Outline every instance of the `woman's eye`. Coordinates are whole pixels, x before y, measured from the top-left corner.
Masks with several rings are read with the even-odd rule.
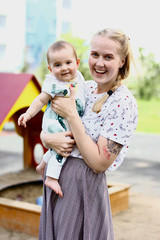
[[[108,60],[111,60],[112,58],[112,57],[108,55],[109,56],[106,56],[107,61]]]
[[[92,53],[91,56],[96,57],[99,55],[96,53]]]

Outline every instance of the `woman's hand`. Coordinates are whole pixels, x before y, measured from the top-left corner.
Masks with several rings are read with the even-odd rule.
[[[75,99],[75,92],[73,87],[70,87],[70,97],[68,98],[60,97],[56,97],[53,99],[52,99],[51,103],[51,107],[53,111],[54,111],[59,115],[65,118],[66,119],[67,119],[77,114],[77,111]]]
[[[51,133],[44,133],[42,130],[40,137],[42,142],[45,147],[54,149],[57,153],[64,157],[68,157],[70,154],[72,150],[74,143],[75,145],[75,139],[74,141],[73,136],[71,132],[67,132]]]

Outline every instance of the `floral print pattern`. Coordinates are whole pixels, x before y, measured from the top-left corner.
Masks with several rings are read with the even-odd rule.
[[[93,141],[97,142],[100,135],[113,141],[122,144],[123,146],[119,154],[116,159],[113,163],[108,169],[110,171],[114,171],[120,166],[123,161],[129,147],[129,143],[132,136],[137,126],[138,120],[138,109],[136,101],[134,97],[131,93],[126,86],[120,86],[107,100],[104,104],[101,110],[98,114],[94,112],[92,112],[92,108],[95,101],[102,97],[106,93],[100,94],[95,94],[93,93],[97,86],[94,81],[87,81],[85,90],[86,94],[85,102],[86,102],[84,115],[82,117],[82,121],[85,127],[87,133],[93,140]],[[75,157],[81,157],[81,156],[77,149],[74,149],[71,155]]]

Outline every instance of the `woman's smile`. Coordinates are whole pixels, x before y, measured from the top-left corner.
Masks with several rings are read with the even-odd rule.
[[[99,70],[95,68],[96,73],[100,74],[104,74],[108,71],[103,70]]]

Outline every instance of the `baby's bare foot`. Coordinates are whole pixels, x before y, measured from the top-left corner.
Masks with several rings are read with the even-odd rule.
[[[63,194],[60,186],[57,179],[52,178],[50,177],[46,177],[45,184],[48,188],[49,187],[57,194],[61,197],[63,197]]]

